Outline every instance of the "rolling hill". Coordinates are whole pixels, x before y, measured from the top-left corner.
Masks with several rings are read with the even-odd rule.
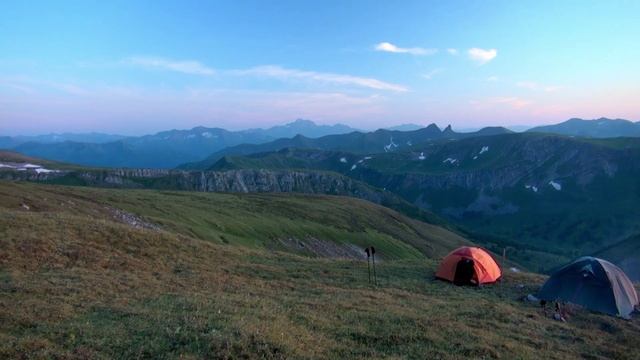
[[[224,194],[181,192],[165,192],[130,190],[111,190],[81,187],[48,186],[25,183],[0,182],[0,196],[4,208],[15,209],[28,209],[32,212],[47,213],[59,210],[72,214],[78,214],[125,222],[130,217],[132,222],[141,224],[150,223],[150,228],[158,228],[186,236],[221,244],[228,244],[287,251],[314,256],[362,258],[364,246],[375,245],[384,257],[390,259],[437,257],[445,255],[448,249],[469,242],[461,236],[439,227],[414,220],[389,209],[358,199],[321,195],[287,194]]]
[[[438,256],[465,240],[442,231],[407,219],[396,213],[357,200],[323,196],[243,195],[82,188],[0,182],[0,351],[1,358],[243,358],[252,359],[327,358],[485,358],[558,359],[601,358],[633,359],[636,335],[640,332],[638,319],[626,321],[573,308],[568,322],[553,321],[534,304],[519,301],[522,296],[537,291],[544,278],[534,274],[506,272],[502,283],[481,288],[457,287],[433,278]],[[311,236],[339,244],[373,242],[385,249],[377,266],[378,287],[368,284],[367,264],[361,259],[334,259],[284,244],[277,238],[304,239]]]
[[[113,188],[154,189],[211,192],[244,193],[292,193],[323,194],[347,196],[365,200],[391,208],[413,218],[442,226],[450,225],[431,212],[417,208],[393,193],[379,189],[334,172],[310,170],[304,171],[233,170],[227,171],[186,171],[155,169],[111,169],[87,168],[75,165],[70,165],[27,157],[17,153],[0,151],[0,179],[18,181],[28,181],[54,184]]]
[[[529,129],[528,132],[532,132],[551,133],[570,136],[575,136],[595,138],[628,137],[640,137],[640,122],[634,122],[622,119],[613,119],[603,118],[591,120],[586,120],[574,118],[561,123],[553,125],[540,126]]]

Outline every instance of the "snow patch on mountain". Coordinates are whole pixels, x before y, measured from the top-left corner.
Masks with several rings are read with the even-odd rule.
[[[39,174],[42,173],[46,173],[59,172],[59,170],[53,170],[47,169],[42,166],[37,164],[25,163],[0,163],[0,168],[14,169],[17,171],[34,171]]]
[[[421,152],[418,158],[420,160],[424,160],[427,158],[424,156],[424,152]]]
[[[202,135],[201,136],[206,138],[210,138],[214,137],[212,133],[210,132],[204,132],[200,134]]]
[[[390,139],[390,143],[389,144],[384,146],[384,151],[387,152],[392,151],[393,149],[398,147],[398,145],[394,143],[392,136]]]
[[[559,183],[553,180],[549,182],[549,186],[550,184],[554,189],[558,191],[562,190],[562,185]]]
[[[345,157],[341,157],[339,161],[342,163],[347,163],[347,159]]]
[[[444,160],[443,163],[448,163],[452,164],[452,165],[457,163],[458,161],[457,159],[453,158],[448,158]]]

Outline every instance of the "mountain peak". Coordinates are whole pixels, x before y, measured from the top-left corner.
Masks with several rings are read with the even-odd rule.
[[[440,128],[434,123],[429,124],[427,127],[424,128],[431,130],[438,129],[436,130],[440,131]]]
[[[406,123],[404,124],[398,125],[386,128],[387,130],[398,131],[413,131],[418,130],[424,128],[424,127],[425,126],[416,124],[410,123]]]
[[[316,126],[316,123],[310,120],[299,118],[294,121],[286,124],[285,126],[289,126],[287,127],[294,126]]]

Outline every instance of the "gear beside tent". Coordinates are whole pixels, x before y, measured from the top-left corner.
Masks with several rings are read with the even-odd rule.
[[[637,293],[632,283],[622,270],[608,261],[592,257],[581,257],[554,272],[543,286],[538,295],[540,299],[548,301],[564,301],[579,305],[591,310],[628,319],[639,302]]]
[[[479,285],[493,283],[499,280],[501,276],[501,270],[499,266],[487,251],[477,247],[460,247],[449,254],[443,259],[436,273],[436,277],[445,280],[450,281],[458,285]]]

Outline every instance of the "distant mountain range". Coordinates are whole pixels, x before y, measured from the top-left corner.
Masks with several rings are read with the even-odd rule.
[[[421,125],[409,123],[407,124],[403,124],[386,128],[386,130],[399,131],[412,131],[420,129],[424,127],[424,125]]]
[[[551,133],[572,136],[599,138],[622,137],[640,137],[640,122],[634,122],[622,119],[613,119],[603,118],[591,120],[586,120],[574,118],[558,124],[552,125],[534,127],[526,131],[533,132]]]
[[[14,150],[30,156],[89,166],[108,167],[205,169],[209,168],[221,158],[228,155],[240,155],[272,151],[289,147],[344,151],[354,153],[396,152],[424,142],[445,139],[454,139],[510,133],[508,129],[501,127],[484,128],[473,132],[454,132],[450,126],[442,130],[433,124],[423,128],[415,124],[406,124],[370,132],[362,132],[345,125],[318,125],[311,121],[299,119],[291,123],[266,129],[253,129],[238,131],[230,131],[219,128],[198,127],[188,130],[168,130],[151,135],[127,137],[100,133],[74,134],[69,133],[32,136],[0,137],[0,148]],[[571,119],[556,125],[535,127],[527,131],[593,138],[620,137],[640,137],[640,123],[626,120],[601,118],[596,120]]]
[[[25,143],[34,142],[48,144],[55,143],[59,143],[67,141],[93,143],[104,143],[116,141],[126,138],[126,136],[120,135],[92,132],[90,133],[55,133],[31,136],[0,136],[0,149],[5,149],[12,148]]]
[[[97,134],[83,138],[83,134],[68,134],[64,137],[58,135],[52,135],[30,138],[26,137],[0,138],[0,148],[11,149],[30,156],[90,166],[109,167],[171,168],[183,163],[200,160],[212,153],[228,147],[240,144],[255,144],[267,142],[284,137],[291,137],[301,134],[306,137],[313,138],[324,136],[328,134],[340,134],[356,131],[345,125],[317,125],[311,121],[299,119],[291,123],[266,129],[253,129],[238,131],[230,131],[219,128],[198,127],[188,130],[173,130],[137,137],[122,137],[114,141],[106,141],[109,135]]]
[[[330,135],[314,139],[299,135],[293,138],[285,138],[262,144],[243,144],[226,148],[212,154],[203,161],[181,165],[180,169],[208,169],[224,156],[253,154],[263,152],[275,151],[286,148],[299,148],[344,151],[358,154],[394,152],[410,148],[414,145],[430,141],[446,139],[451,140],[472,137],[485,136],[510,133],[511,131],[501,127],[488,127],[472,133],[459,133],[452,130],[449,125],[442,131],[435,123],[418,130],[410,131],[397,131],[380,129],[369,133],[356,132],[338,135]]]

